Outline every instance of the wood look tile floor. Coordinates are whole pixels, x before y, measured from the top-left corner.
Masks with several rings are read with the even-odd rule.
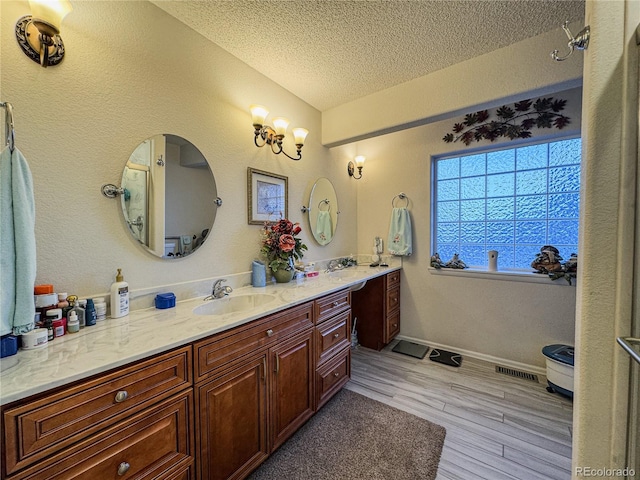
[[[568,398],[546,392],[546,378],[538,376],[539,382],[522,379],[496,373],[494,364],[468,357],[463,358],[462,367],[456,368],[430,361],[427,357],[420,359],[392,352],[395,341],[380,352],[360,347],[352,351],[352,377],[346,388],[444,426],[447,432],[436,480],[473,479],[565,480],[571,478],[572,403]]]

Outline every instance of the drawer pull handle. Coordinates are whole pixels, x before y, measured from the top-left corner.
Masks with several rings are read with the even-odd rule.
[[[337,338],[341,335],[339,333],[335,333],[333,337],[336,338]]]
[[[334,372],[334,377],[339,377],[340,373],[339,375],[339,372]]]
[[[334,307],[337,307],[340,303],[338,301],[334,301],[333,304]]]
[[[126,462],[122,462],[118,467],[118,468],[117,472],[119,476],[122,476],[126,474],[130,467],[130,464]]]
[[[395,329],[397,327],[397,323],[394,323],[393,326]]]
[[[128,399],[128,392],[123,390],[124,391],[119,391],[116,393],[115,400],[116,403],[121,403]]]
[[[268,337],[269,337],[273,336],[273,332],[274,333],[272,329],[268,329],[267,332],[266,331]]]

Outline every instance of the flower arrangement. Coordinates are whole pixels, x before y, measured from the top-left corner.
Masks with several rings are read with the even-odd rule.
[[[288,270],[292,268],[292,259],[299,259],[303,257],[303,251],[308,249],[301,239],[296,237],[301,231],[299,223],[293,223],[287,219],[281,219],[276,222],[266,221],[261,231],[261,254],[266,258],[268,266],[271,268],[272,272],[276,272],[281,269]]]

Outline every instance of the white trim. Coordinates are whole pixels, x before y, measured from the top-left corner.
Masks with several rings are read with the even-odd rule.
[[[416,343],[425,344],[432,348],[442,349],[448,351],[453,351],[462,355],[471,357],[491,363],[529,372],[545,377],[546,381],[546,368],[522,363],[476,352],[433,342],[423,339],[419,339],[398,334],[397,339],[411,341]],[[544,379],[539,379],[539,383],[545,383]]]
[[[528,271],[509,270],[493,272],[483,269],[474,268],[460,269],[443,268],[437,269],[433,267],[428,267],[429,273],[435,275],[443,275],[458,276],[472,278],[478,278],[494,280],[500,280],[535,283],[539,283],[551,285],[571,286],[575,287],[577,282],[577,278],[573,278],[571,285],[563,278],[559,278],[555,280],[550,279],[547,275],[535,273]]]

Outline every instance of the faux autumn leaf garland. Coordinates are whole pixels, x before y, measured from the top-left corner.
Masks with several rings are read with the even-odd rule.
[[[496,114],[497,120],[489,120],[490,115],[487,109],[466,115],[464,121],[453,126],[453,133],[448,133],[443,138],[443,142],[450,143],[461,140],[465,145],[470,145],[474,140],[478,142],[483,139],[494,141],[501,136],[513,140],[519,138],[528,138],[532,135],[531,131],[532,127],[561,129],[570,124],[570,118],[560,113],[565,108],[567,101],[550,97],[534,100],[525,100],[514,103],[512,107],[506,105],[497,109]]]

